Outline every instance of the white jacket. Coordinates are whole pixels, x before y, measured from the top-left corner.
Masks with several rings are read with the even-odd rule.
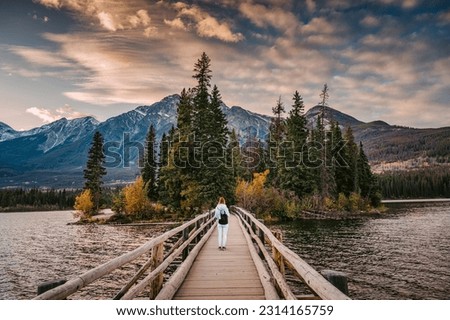
[[[214,214],[215,219],[219,220],[220,218],[220,212],[222,208],[228,216],[230,215],[229,211],[226,205],[224,204],[218,204],[215,209],[215,216]]]

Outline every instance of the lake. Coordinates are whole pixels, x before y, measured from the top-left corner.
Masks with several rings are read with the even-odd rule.
[[[45,212],[0,213],[0,299],[30,299],[36,296],[37,286],[46,281],[58,279],[69,279],[99,265],[136,248],[155,236],[160,235],[164,230],[174,227],[148,226],[75,225],[66,225],[77,220],[73,218],[71,211],[53,211]],[[110,299],[122,287],[116,282],[126,283],[137,271],[140,266],[130,264],[115,272],[110,276],[101,279],[70,297],[81,298]]]
[[[450,299],[450,203],[445,203],[389,204],[390,212],[382,216],[339,221],[305,220],[276,226],[283,230],[285,243],[317,270],[328,269],[343,271],[349,275],[349,291],[352,299]],[[151,226],[66,225],[74,220],[70,211],[49,212],[0,213],[0,299],[30,299],[35,296],[38,284],[50,280],[64,278],[69,279],[137,247],[151,238],[164,232],[166,228]],[[71,297],[85,299],[107,299],[120,289],[116,282],[123,282],[137,271],[139,265],[130,265],[95,283]]]
[[[349,278],[349,296],[354,299],[450,299],[450,203],[404,203],[400,204],[389,204],[389,212],[380,217],[365,217],[358,219],[336,221],[326,220],[305,220],[294,223],[278,225],[284,232],[284,243],[286,244],[317,270],[330,269],[346,272]]]

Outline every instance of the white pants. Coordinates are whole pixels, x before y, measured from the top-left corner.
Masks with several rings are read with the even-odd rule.
[[[218,224],[218,246],[221,247],[226,247],[227,240],[228,224],[224,225]]]

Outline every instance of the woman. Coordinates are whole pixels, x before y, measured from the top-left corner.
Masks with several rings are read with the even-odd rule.
[[[217,205],[215,209],[215,217],[218,221],[218,240],[219,250],[226,250],[227,237],[228,227],[228,218],[230,214],[228,209],[225,203],[225,199],[221,196]]]

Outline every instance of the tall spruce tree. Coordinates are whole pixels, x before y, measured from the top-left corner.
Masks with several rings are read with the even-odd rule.
[[[192,94],[191,90],[187,90],[184,88],[180,95],[180,99],[177,106],[177,129],[181,140],[186,140],[193,130],[192,129],[193,108],[192,103]]]
[[[284,137],[285,133],[285,121],[283,116],[285,109],[280,96],[277,101],[276,106],[272,108],[273,115],[269,129],[269,140],[267,144],[267,159],[270,172],[267,178],[269,184],[276,185],[279,181],[279,176],[280,169],[283,164],[284,160],[284,150],[282,150]]]
[[[312,191],[311,186],[311,178],[309,174],[309,170],[306,169],[303,162],[303,150],[307,140],[308,131],[307,126],[307,120],[304,113],[304,103],[302,97],[296,90],[292,98],[294,102],[286,120],[286,140],[284,144],[285,146],[285,163],[281,168],[280,180],[282,189],[293,191],[299,198]]]
[[[92,142],[90,149],[88,153],[88,158],[84,172],[85,184],[83,188],[91,190],[95,210],[98,211],[100,204],[102,193],[103,176],[106,175],[106,170],[104,166],[105,160],[105,156],[103,150],[103,138],[100,132],[96,131],[94,134]]]
[[[209,111],[212,117],[209,122],[208,133],[210,140],[206,142],[203,151],[204,158],[202,170],[202,184],[205,188],[204,197],[204,202],[211,205],[215,204],[220,196],[224,196],[230,202],[234,202],[234,190],[235,182],[231,168],[228,165],[227,156],[227,145],[230,132],[227,126],[227,119],[221,108],[222,104],[222,99],[218,87],[214,85],[211,92]]]
[[[160,151],[161,166],[159,171],[158,196],[161,203],[178,210],[181,206],[182,197],[181,196],[182,189],[181,184],[181,177],[180,168],[177,166],[178,162],[176,159],[177,149],[176,130],[173,125],[166,138],[167,144],[161,144]]]
[[[159,147],[159,161],[158,168],[160,169],[168,164],[168,154],[170,146],[169,139],[168,135],[165,133],[163,133]]]
[[[331,148],[331,133],[326,131],[326,126],[325,122],[326,118],[326,106],[328,103],[329,96],[327,83],[325,84],[320,96],[321,100],[320,104],[321,108],[321,112],[318,114],[316,127],[313,131],[313,141],[316,149],[313,152],[313,158],[318,159],[318,167],[315,167],[314,172],[317,188],[322,199],[332,196],[335,186],[333,167],[330,163],[329,151]]]
[[[195,63],[194,68],[195,73],[193,76],[197,81],[197,85],[194,89],[193,102],[193,126],[196,141],[208,141],[208,136],[211,126],[211,119],[215,116],[211,114],[210,103],[210,98],[209,89],[211,85],[212,72],[210,68],[211,64],[211,60],[204,51],[199,60]]]
[[[236,182],[238,178],[243,177],[244,173],[243,160],[241,148],[239,141],[238,136],[234,128],[233,128],[230,134],[229,139],[227,150],[228,163],[228,167],[231,168],[231,174]]]
[[[177,128],[174,135],[176,140],[171,146],[169,153],[168,165],[160,171],[164,182],[165,194],[164,198],[166,202],[170,202],[175,206],[179,205],[188,214],[192,213],[194,208],[198,209],[211,205],[216,202],[219,196],[226,196],[229,200],[233,195],[233,175],[227,164],[227,156],[226,152],[228,135],[227,122],[221,107],[221,97],[218,89],[215,85],[210,93],[212,73],[210,66],[211,62],[209,57],[204,52],[194,66],[194,77],[197,81],[197,86],[190,90],[183,90],[180,99],[177,110],[178,116]],[[168,201],[168,197],[173,197],[178,193],[175,199]]]
[[[151,124],[148,131],[146,139],[146,145],[144,159],[144,165],[141,172],[142,177],[147,191],[147,195],[150,200],[157,201],[157,162],[155,158],[156,154],[156,135],[154,126]]]
[[[336,176],[337,189],[338,193],[344,193],[347,197],[353,192],[357,192],[357,170],[358,148],[354,140],[353,132],[350,126],[345,131],[344,136],[342,142],[345,144],[340,154],[342,158],[343,163],[339,163],[339,165],[336,169],[335,178]]]
[[[360,142],[359,149],[359,155],[357,161],[357,181],[361,196],[366,197],[370,196],[371,191],[374,186],[374,178],[369,164],[368,159],[364,151],[362,142]]]

